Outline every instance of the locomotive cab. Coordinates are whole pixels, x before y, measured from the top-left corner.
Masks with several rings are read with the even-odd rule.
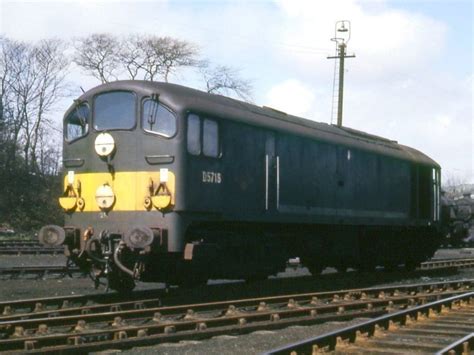
[[[64,194],[59,201],[62,207],[67,211],[97,211],[107,213],[114,211],[142,210],[143,206],[139,206],[139,191],[128,189],[138,183],[150,183],[149,190],[157,190],[142,199],[141,203],[147,209],[155,208],[162,210],[172,207],[174,199],[169,186],[174,184],[174,174],[169,168],[174,160],[172,139],[177,133],[177,115],[158,100],[158,95],[142,98],[139,106],[137,94],[129,91],[113,91],[97,94],[92,99],[92,111],[88,101],[78,101],[66,116],[64,123],[65,139],[64,152],[65,186]],[[78,193],[94,187],[96,192],[87,194],[88,202]],[[78,175],[83,173],[95,176],[83,176],[83,180],[94,180],[86,186],[85,181],[81,181]],[[101,178],[104,182],[97,186],[91,186]],[[116,194],[120,191],[121,197],[117,199]],[[168,153],[166,154],[145,154],[150,153]],[[149,167],[159,165],[158,169]]]
[[[173,215],[176,205],[176,156],[180,153],[176,141],[178,137],[179,115],[166,103],[161,100],[157,92],[149,93],[139,87],[135,90],[123,89],[121,84],[114,84],[107,90],[93,90],[81,96],[66,113],[64,120],[63,171],[63,193],[58,200],[65,213],[65,226],[44,226],[39,233],[40,242],[47,245],[64,244],[67,248],[67,255],[77,264],[87,268],[91,265],[96,275],[105,276],[113,269],[124,274],[120,281],[131,278],[139,279],[145,265],[151,265],[149,258],[156,258],[157,254],[177,251],[181,247],[168,241],[176,219]],[[111,285],[115,289],[121,285]]]

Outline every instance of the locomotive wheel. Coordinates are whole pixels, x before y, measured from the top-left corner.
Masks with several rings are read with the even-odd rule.
[[[316,266],[309,266],[308,268],[311,274],[315,277],[319,276],[322,272],[323,271],[323,267],[318,265]]]
[[[371,272],[375,271],[376,267],[375,263],[366,261],[368,262],[359,263],[358,270],[361,272]]]
[[[334,267],[337,271],[339,273],[345,273],[347,272],[347,268],[349,268],[345,265],[335,265]]]
[[[314,277],[320,275],[324,268],[324,266],[320,263],[314,260],[315,258],[311,256],[309,257],[303,257],[301,258],[301,262],[310,272]]]
[[[414,271],[420,264],[420,262],[416,260],[410,259],[409,259],[405,261],[405,263],[404,267],[406,271]]]
[[[311,263],[312,264],[305,264],[305,268],[306,266],[314,278],[315,277],[320,275],[324,268],[323,266],[319,264],[315,264]]]
[[[396,270],[398,268],[398,264],[399,263],[390,261],[391,262],[386,262],[383,264],[384,270],[388,272],[392,272]]]
[[[196,271],[196,270],[191,263],[183,262],[185,263],[181,264],[178,270],[178,275],[180,275],[176,282],[179,287],[188,288],[195,288],[201,286],[207,285],[208,276],[203,272]]]
[[[266,280],[268,277],[268,275],[264,274],[257,274],[259,273],[251,275],[250,275],[245,278],[245,281],[248,283],[260,282]]]
[[[108,276],[108,288],[123,293],[130,292],[135,288],[135,284],[134,280],[130,277],[126,275],[118,275],[115,273]]]
[[[205,286],[207,283],[207,277],[206,277],[202,275],[193,274],[187,275],[189,276],[183,278],[178,281],[178,285],[179,287],[188,288],[195,288],[201,286]]]

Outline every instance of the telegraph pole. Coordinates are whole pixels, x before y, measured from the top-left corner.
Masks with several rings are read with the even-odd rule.
[[[338,86],[338,97],[337,120],[337,126],[342,126],[343,106],[343,99],[344,77],[344,58],[354,58],[356,55],[346,55],[347,42],[349,41],[350,37],[350,21],[337,21],[335,27],[335,37],[330,40],[336,41],[336,48],[338,55],[336,56],[330,56],[326,58],[331,59],[339,59]]]

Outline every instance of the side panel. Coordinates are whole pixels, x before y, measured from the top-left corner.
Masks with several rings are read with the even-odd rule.
[[[209,218],[230,221],[253,221],[287,223],[328,223],[366,225],[392,225],[412,223],[412,178],[410,163],[394,158],[278,132],[274,132],[230,121],[219,120],[222,155],[218,159],[187,154],[186,212],[199,213],[201,221],[207,213]],[[207,173],[220,174],[220,181],[206,181]],[[430,198],[431,191],[429,195],[419,195],[420,199]]]
[[[333,146],[302,139],[298,137],[279,134],[277,141],[277,154],[279,157],[279,166],[280,191],[279,212],[284,213],[304,214],[308,213],[315,214],[325,214],[325,211],[332,215],[331,211],[337,208],[336,193],[336,151]]]
[[[409,164],[402,161],[344,147],[310,140],[290,135],[279,134],[277,142],[277,153],[280,163],[280,199],[279,210],[281,214],[296,215],[312,215],[328,222],[349,223],[392,224],[409,218],[410,198],[410,177]]]

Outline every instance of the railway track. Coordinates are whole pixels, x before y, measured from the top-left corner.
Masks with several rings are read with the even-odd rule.
[[[9,246],[33,246],[40,245],[37,240],[25,239],[4,239],[0,240],[0,247]]]
[[[64,251],[62,248],[42,247],[0,247],[0,255],[15,255],[19,256],[24,255],[60,255],[64,253]]]
[[[8,302],[0,304],[2,313],[0,320],[0,349],[10,352],[30,350],[34,352],[66,352],[71,351],[82,352],[133,347],[187,339],[201,339],[222,334],[245,333],[261,329],[273,329],[282,328],[295,324],[313,324],[336,320],[341,321],[361,317],[375,317],[399,310],[423,304],[427,302],[466,293],[474,287],[474,280],[466,280],[443,283],[434,283],[336,291],[289,295],[206,303],[160,307],[158,298],[146,298],[148,293],[142,293],[143,298],[135,297],[133,301],[106,302],[94,305],[88,304],[76,306],[72,303],[79,301],[78,297]]]
[[[474,292],[469,292],[378,317],[374,319],[289,345],[271,351],[265,354],[277,355],[290,354],[294,355],[324,353],[379,353],[402,354],[411,353],[468,354],[474,350]]]
[[[58,255],[64,253],[64,247],[46,247],[41,244],[37,241],[33,240],[25,240],[18,239],[14,240],[0,240],[0,255]]]
[[[14,279],[25,278],[30,279],[53,278],[60,278],[68,276],[71,277],[83,277],[88,276],[75,267],[71,267],[48,265],[50,266],[28,266],[10,267],[0,268],[0,280]]]

